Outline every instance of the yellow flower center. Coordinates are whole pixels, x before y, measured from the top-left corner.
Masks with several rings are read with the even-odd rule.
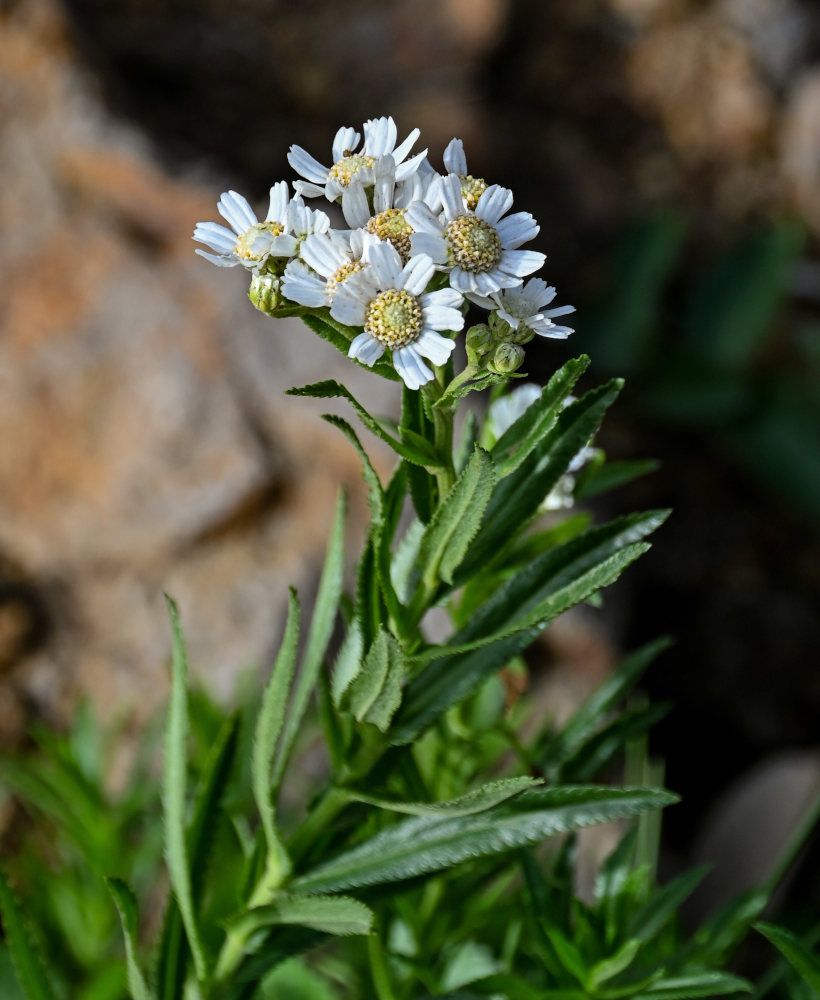
[[[485,221],[471,215],[461,215],[452,220],[446,227],[445,236],[452,265],[471,272],[481,272],[490,270],[498,264],[502,254],[501,241],[495,228]]]
[[[266,249],[259,253],[260,247],[254,247],[260,236],[267,234],[274,236],[280,235],[284,230],[283,226],[273,221],[265,221],[254,225],[238,238],[234,251],[237,256],[244,260],[253,261],[261,260],[265,255]]]
[[[351,275],[363,269],[363,262],[359,260],[350,261],[342,265],[327,279],[326,286],[326,292],[329,299],[332,299],[339,285]]]
[[[403,347],[413,342],[418,338],[422,325],[422,310],[417,298],[404,290],[391,289],[382,292],[368,304],[365,317],[364,330],[381,342],[392,349]]]
[[[329,173],[329,178],[335,180],[344,187],[349,186],[352,178],[360,169],[372,167],[375,163],[375,158],[364,154],[346,154],[337,162],[332,167]]]
[[[398,252],[403,263],[407,263],[411,255],[411,244],[410,237],[414,231],[405,218],[404,209],[390,208],[376,215],[369,220],[366,226],[367,231],[377,236],[380,240],[390,242]]]
[[[462,196],[470,210],[475,210],[480,197],[486,189],[488,185],[483,178],[475,178],[469,175],[459,175]]]

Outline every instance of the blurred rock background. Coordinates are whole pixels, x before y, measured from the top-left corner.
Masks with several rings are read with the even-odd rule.
[[[630,386],[601,438],[613,458],[659,456],[663,471],[606,501],[613,510],[670,503],[676,515],[599,614],[578,613],[552,630],[542,654],[550,705],[582,697],[625,649],[666,630],[679,642],[649,676],[648,689],[677,706],[652,743],[667,760],[669,785],[685,795],[675,825],[682,850],[717,797],[752,765],[787,747],[800,753],[799,795],[817,772],[820,516],[820,256],[820,8],[810,0],[461,0],[286,4],[280,0],[4,0],[0,16],[0,742],[18,743],[33,716],[60,722],[79,694],[90,694],[106,714],[127,706],[142,719],[164,699],[168,638],[160,599],[164,588],[180,599],[196,672],[220,693],[229,694],[241,669],[265,663],[278,638],[286,585],[312,589],[337,484],[350,487],[359,524],[358,465],[306,401],[283,401],[286,387],[338,374],[359,382],[376,410],[396,407],[391,388],[363,376],[297,324],[272,323],[245,304],[243,275],[215,270],[193,255],[190,233],[195,221],[214,218],[217,193],[230,185],[259,200],[287,171],[286,148],[295,141],[322,157],[336,127],[390,112],[404,131],[417,124],[435,162],[452,135],[463,136],[472,173],[509,185],[542,225],[539,241],[563,300],[579,305],[578,332],[570,343],[530,350],[530,371],[543,376],[575,350],[595,350],[596,375],[627,372]]]

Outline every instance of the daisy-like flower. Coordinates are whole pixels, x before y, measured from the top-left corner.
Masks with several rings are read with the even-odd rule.
[[[271,187],[268,213],[261,223],[246,199],[235,191],[222,193],[217,209],[232,229],[213,222],[197,223],[192,238],[211,247],[211,252],[197,248],[196,253],[217,265],[223,267],[241,265],[257,272],[270,257],[292,256],[296,252],[300,240],[310,233],[327,231],[331,222],[325,213],[309,210],[300,197],[291,200],[286,181],[281,181]]]
[[[325,166],[298,145],[291,146],[287,161],[304,180],[296,181],[294,185],[298,193],[305,197],[325,197],[332,202],[340,199],[347,219],[346,203],[356,188],[374,185],[374,169],[379,158],[392,155],[398,181],[403,181],[415,173],[426,155],[427,149],[408,159],[411,150],[420,135],[419,129],[413,129],[406,139],[397,146],[397,128],[391,116],[370,120],[364,124],[364,146],[357,151],[361,135],[352,128],[344,126],[337,131],[332,147],[333,164],[329,167]]]
[[[465,155],[462,140],[454,137],[444,151],[443,160],[446,170],[458,176],[463,200],[467,208],[472,211],[476,208],[480,197],[488,187],[487,182],[482,178],[469,174]]]
[[[531,278],[520,287],[501,290],[486,298],[479,296],[470,296],[471,300],[488,309],[495,309],[497,315],[524,338],[533,334],[544,337],[558,339],[565,339],[574,332],[572,327],[554,323],[555,318],[575,312],[575,307],[570,305],[546,308],[556,297],[556,289],[552,286],[548,286],[544,280],[539,278]]]
[[[525,277],[541,267],[546,256],[539,252],[519,249],[521,245],[536,236],[540,228],[529,213],[517,213],[504,217],[513,202],[512,191],[493,184],[482,193],[473,213],[466,209],[462,197],[460,180],[456,174],[450,174],[442,180],[440,188],[443,205],[443,218],[438,217],[422,202],[413,202],[404,213],[414,232],[411,238],[412,253],[428,254],[436,264],[451,268],[449,278],[452,286],[462,292],[488,296],[504,287],[518,287]]]
[[[378,238],[358,228],[348,233],[332,230],[327,233],[309,235],[300,246],[299,257],[288,262],[283,278],[282,292],[287,298],[305,306],[318,307],[331,305],[335,292],[342,282],[363,269],[370,247],[378,242]]]
[[[349,349],[349,356],[371,367],[387,348],[391,349],[393,365],[407,387],[416,390],[435,376],[423,359],[427,359],[435,365],[444,365],[454,348],[454,340],[441,336],[440,331],[459,331],[465,321],[459,309],[463,298],[455,289],[447,288],[430,292],[424,290],[436,271],[432,260],[424,255],[413,256],[403,267],[399,252],[389,243],[378,243],[370,248],[367,266],[337,288],[331,307],[331,316],[343,324],[363,328],[363,332],[354,338]]]

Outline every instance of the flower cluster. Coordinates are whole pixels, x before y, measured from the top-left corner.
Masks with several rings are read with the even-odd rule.
[[[565,338],[572,330],[554,321],[573,308],[551,306],[556,290],[532,275],[545,261],[544,253],[522,247],[536,237],[540,228],[528,212],[512,212],[513,192],[469,173],[461,139],[452,139],[443,155],[444,174],[434,170],[425,150],[412,153],[420,134],[416,128],[400,143],[393,118],[378,118],[363,124],[364,142],[354,128],[340,127],[333,142],[329,167],[298,146],[292,146],[287,160],[299,177],[293,181],[294,196],[284,180],[271,187],[269,211],[261,222],[244,197],[233,191],[223,194],[216,208],[231,228],[210,221],[196,225],[194,239],[210,247],[196,252],[219,266],[242,266],[253,273],[251,301],[271,315],[312,314],[343,334],[350,358],[371,367],[387,353],[397,373],[411,390],[431,382],[449,359],[469,305],[488,311],[487,322],[472,327],[467,336],[468,367],[459,378],[478,384],[513,373],[524,361],[523,345],[536,336]],[[304,198],[323,198],[340,206],[345,228],[333,228],[327,212],[307,207]]]

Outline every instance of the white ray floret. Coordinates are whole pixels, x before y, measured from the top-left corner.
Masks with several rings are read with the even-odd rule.
[[[331,308],[331,317],[346,325],[363,328],[363,332],[354,338],[349,349],[349,356],[370,367],[390,348],[395,369],[409,389],[415,390],[433,378],[435,373],[425,364],[425,359],[437,366],[447,361],[454,347],[454,341],[439,331],[460,331],[465,320],[460,310],[462,295],[454,289],[447,288],[429,292],[424,291],[436,271],[432,260],[425,255],[413,256],[404,266],[398,251],[389,243],[378,242],[369,249],[367,266],[336,289]]]
[[[299,258],[288,262],[283,278],[282,290],[285,297],[299,304],[312,307],[330,306],[338,286],[352,275],[362,270],[365,266],[370,247],[378,242],[378,238],[360,229],[349,232],[332,230],[326,233],[309,235],[302,243],[299,250]]]
[[[570,305],[546,308],[556,297],[556,289],[539,278],[531,278],[518,288],[505,289],[486,297],[472,295],[469,299],[488,309],[495,309],[499,317],[515,330],[528,330],[539,336],[556,339],[565,339],[575,330],[571,327],[555,323],[554,319],[575,312],[575,307]]]
[[[411,238],[412,253],[428,254],[436,264],[450,269],[450,284],[463,293],[487,297],[503,288],[520,286],[524,278],[542,266],[546,256],[540,252],[518,249],[538,234],[539,227],[531,215],[523,212],[506,215],[513,203],[512,191],[493,184],[482,193],[473,212],[465,209],[459,177],[452,173],[442,180],[440,187],[444,214],[439,217],[422,202],[413,202],[404,213],[414,232]]]
[[[299,197],[291,199],[286,181],[271,186],[268,212],[261,223],[246,199],[235,191],[223,192],[217,206],[219,212],[231,228],[212,222],[201,222],[195,227],[193,239],[210,247],[210,252],[197,248],[195,252],[218,266],[242,266],[256,271],[271,257],[288,257],[295,253],[301,240],[310,233],[327,231],[331,222],[325,212],[310,210]]]
[[[463,200],[466,207],[471,211],[475,209],[481,196],[488,187],[487,181],[480,177],[475,177],[469,173],[462,140],[454,137],[444,151],[443,160],[447,172],[458,176]]]
[[[404,141],[397,145],[397,128],[391,116],[369,120],[363,125],[364,143],[359,150],[360,134],[350,127],[342,127],[337,132],[332,145],[332,165],[327,167],[298,145],[291,146],[287,161],[304,180],[297,180],[294,185],[298,193],[305,197],[325,197],[333,202],[341,199],[343,211],[348,214],[346,205],[359,187],[373,186],[375,179],[375,168],[380,158],[391,156],[398,181],[404,181],[416,172],[427,153],[426,149],[411,157],[410,153],[420,134],[419,128],[413,129]]]

